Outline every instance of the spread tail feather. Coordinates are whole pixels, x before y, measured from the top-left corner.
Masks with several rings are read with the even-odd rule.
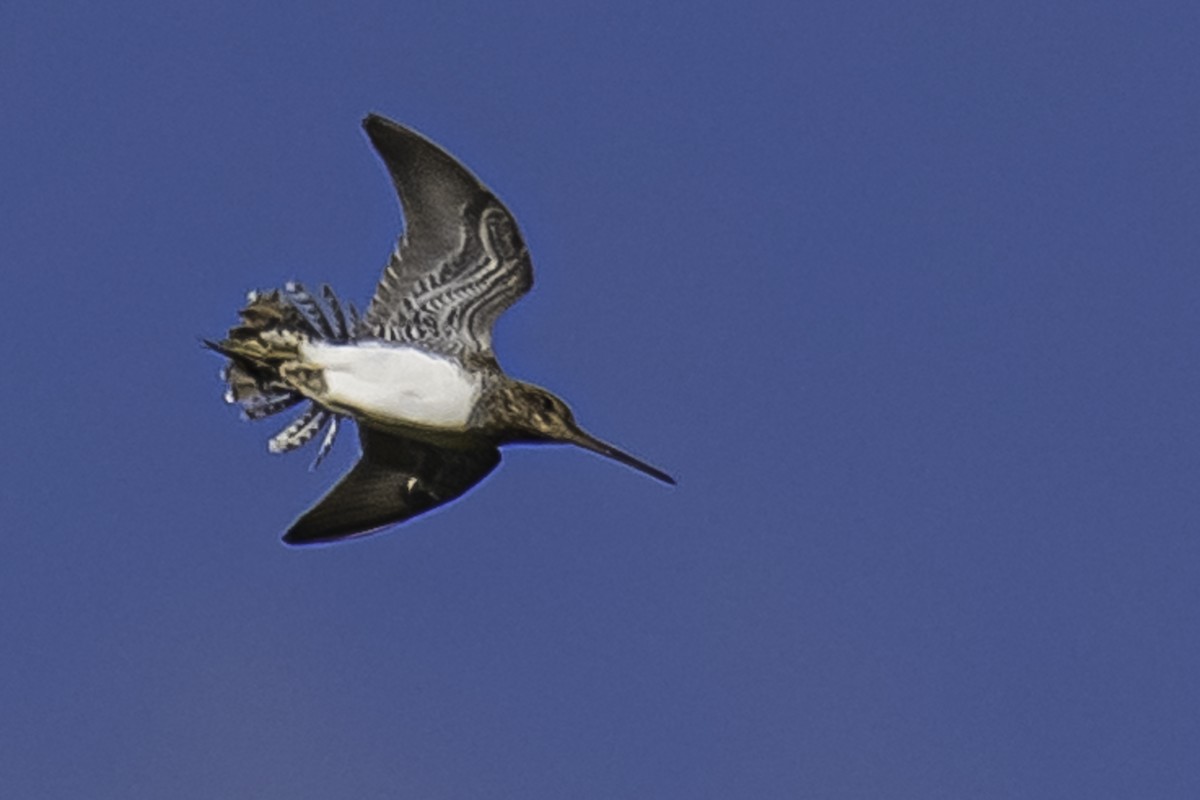
[[[204,346],[230,359],[220,374],[226,384],[225,401],[240,407],[246,419],[257,420],[279,413],[304,401],[307,397],[282,375],[283,366],[299,359],[299,348],[306,341],[317,340],[341,342],[353,337],[358,319],[353,315],[349,325],[341,305],[329,287],[322,287],[323,304],[300,284],[288,283],[283,289],[249,293],[246,306],[240,310],[241,321],[231,328],[221,341],[204,340]],[[272,438],[269,444],[270,452],[287,452],[308,443],[329,425],[329,432],[322,443],[315,467],[332,445],[337,428],[337,415],[315,403],[310,403],[300,416]]]

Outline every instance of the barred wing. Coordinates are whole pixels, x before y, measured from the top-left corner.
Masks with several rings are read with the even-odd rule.
[[[431,351],[465,360],[492,360],[491,330],[497,318],[533,286],[532,266],[517,224],[505,206],[469,171],[439,147],[404,126],[372,114],[363,121],[365,131],[389,171],[401,203],[406,229],[387,265],[364,319],[365,333],[382,339],[423,346]]]

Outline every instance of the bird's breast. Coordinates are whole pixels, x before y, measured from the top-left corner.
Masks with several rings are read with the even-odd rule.
[[[483,388],[480,377],[467,371],[458,362],[414,347],[376,342],[343,344],[309,341],[302,346],[300,355],[306,367],[320,370],[324,391],[317,400],[343,412],[370,419],[382,424],[409,425],[431,428],[465,430],[472,410]]]

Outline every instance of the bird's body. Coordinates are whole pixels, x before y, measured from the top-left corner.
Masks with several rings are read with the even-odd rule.
[[[369,341],[341,344],[316,341],[306,343],[300,350],[303,365],[320,373],[323,390],[312,399],[333,410],[370,420],[381,427],[413,427],[455,432],[467,432],[473,410],[482,393],[483,377],[477,372],[470,372],[454,359],[430,353],[418,347]]]
[[[517,442],[559,442],[580,445],[672,483],[670,476],[582,432],[564,403],[545,389],[507,377],[492,352],[491,335],[496,318],[532,287],[532,265],[512,214],[467,170],[436,145],[394,122],[371,114],[363,125],[390,173],[401,200],[406,230],[386,267],[375,295],[362,318],[325,286],[317,296],[293,283],[273,292],[251,292],[240,323],[223,340],[207,344],[230,359],[225,374],[228,400],[241,406],[247,418],[261,419],[308,400],[307,409],[269,442],[272,452],[288,452],[325,433],[317,461],[332,447],[341,418],[357,421],[363,457],[331,491],[294,523],[284,539],[292,544],[336,540],[400,522],[462,495],[499,464],[499,445]]]

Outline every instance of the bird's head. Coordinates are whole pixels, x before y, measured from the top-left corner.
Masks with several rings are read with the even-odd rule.
[[[620,462],[673,486],[676,482],[671,476],[608,444],[587,433],[579,427],[570,408],[559,398],[543,388],[523,382],[513,382],[508,388],[507,421],[511,428],[520,431],[511,441],[542,442],[555,442],[575,445]]]

